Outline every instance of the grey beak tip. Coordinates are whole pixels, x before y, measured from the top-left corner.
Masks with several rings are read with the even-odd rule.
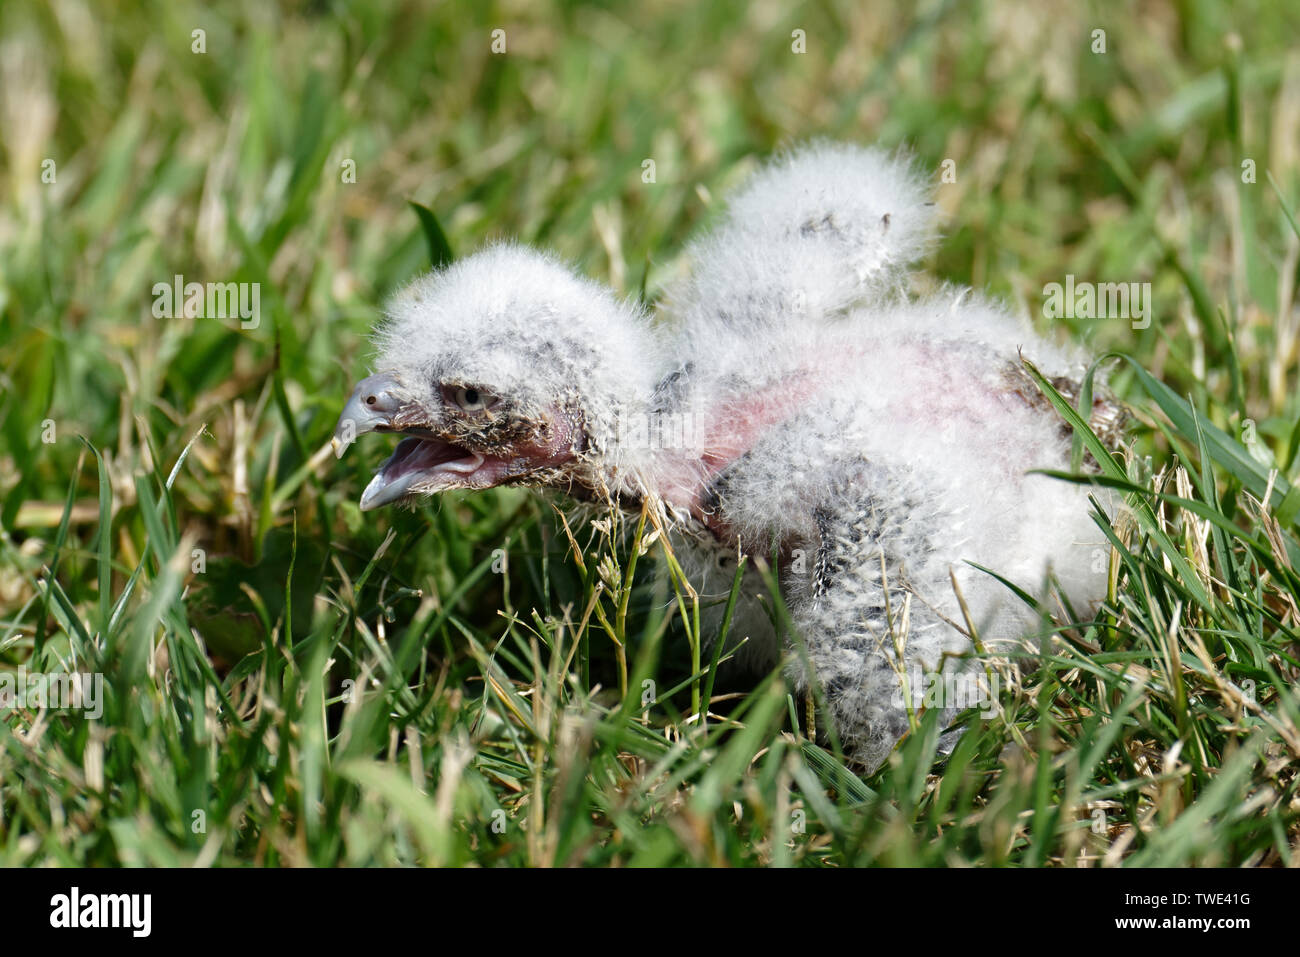
[[[358,436],[390,426],[394,416],[409,399],[399,379],[393,373],[380,373],[361,380],[356,386],[342,409],[331,442],[336,457],[340,458]],[[359,501],[361,511],[371,511],[403,498],[414,476],[400,477],[390,482],[384,480],[383,473],[385,462],[363,491]]]

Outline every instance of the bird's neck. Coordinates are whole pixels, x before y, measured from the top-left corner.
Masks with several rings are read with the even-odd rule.
[[[672,382],[667,390],[662,383],[650,402],[622,404],[615,413],[602,417],[591,432],[588,487],[627,506],[638,507],[648,494],[661,502],[670,515],[699,523],[721,541],[735,540],[728,520],[725,499],[718,491],[728,470],[744,467],[744,462],[764,436],[806,408],[817,391],[816,381],[811,376],[786,378],[779,382],[722,387],[715,383]],[[669,378],[681,377],[681,369]]]

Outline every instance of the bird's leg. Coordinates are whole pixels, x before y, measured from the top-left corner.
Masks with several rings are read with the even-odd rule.
[[[942,529],[942,511],[934,500],[901,482],[892,483],[878,469],[857,487],[878,489],[872,496],[848,495],[815,508],[813,514],[819,539],[807,583],[791,582],[793,594],[803,593],[793,610],[795,624],[806,651],[807,670],[802,656],[796,653],[791,674],[800,692],[810,692],[808,668],[823,691],[827,713],[849,758],[873,771],[912,725],[923,702],[917,697],[945,663],[945,653],[967,651],[968,640],[936,610],[934,598],[951,596],[946,570],[932,543]],[[959,709],[944,706],[944,719],[951,719]]]

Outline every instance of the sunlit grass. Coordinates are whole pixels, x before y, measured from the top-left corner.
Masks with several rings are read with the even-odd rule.
[[[1295,16],[1279,5],[1206,4],[1129,12],[932,3],[912,12],[869,5],[634,4],[616,13],[575,5],[199,5],[159,3],[123,11],[70,2],[0,7],[0,150],[0,662],[5,670],[103,673],[104,717],[23,708],[0,716],[0,861],[7,864],[1108,864],[1295,864],[1300,831],[1297,635],[1300,402],[1296,401],[1300,74]],[[988,656],[1002,693],[990,718],[973,713],[950,754],[929,711],[881,771],[864,780],[845,767],[777,675],[746,678],[718,660],[656,527],[638,515],[559,517],[548,500],[514,490],[445,496],[413,513],[360,514],[355,502],[384,440],[366,437],[341,461],[328,448],[336,413],[367,358],[365,336],[385,295],[429,264],[430,248],[408,199],[433,210],[456,254],[501,235],[548,245],[626,293],[657,295],[713,201],[782,142],[813,136],[909,144],[929,169],[952,159],[955,182],[935,181],[946,233],[927,270],[1001,294],[1042,328],[1133,359],[1110,361],[1112,387],[1134,408],[1134,449],[1115,459],[1079,438],[1129,505],[1108,529],[1112,594],[1097,613],[1046,603],[1042,652]],[[1154,322],[1044,319],[1042,286],[1066,278],[1153,283]],[[261,323],[153,316],[151,288],[174,278],[261,283]],[[495,28],[506,29],[507,54],[490,53]],[[1090,50],[1100,25],[1108,52]]]

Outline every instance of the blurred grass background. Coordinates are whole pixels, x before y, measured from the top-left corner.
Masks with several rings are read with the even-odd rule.
[[[1236,608],[1252,675],[1276,688],[1274,749],[1233,764],[1233,747],[1204,747],[1188,778],[1158,759],[1189,731],[1171,716],[1189,700],[1170,674],[1162,723],[1108,676],[1080,676],[1078,660],[1045,661],[1017,719],[974,735],[944,776],[924,735],[866,785],[806,739],[780,684],[766,682],[704,740],[683,731],[681,696],[663,695],[658,721],[628,722],[632,706],[611,697],[612,642],[582,625],[598,572],[577,564],[547,503],[517,491],[444,497],[417,512],[361,516],[354,503],[384,443],[371,437],[340,462],[326,448],[338,409],[367,362],[365,335],[390,291],[428,266],[428,251],[408,198],[433,209],[458,255],[498,236],[549,246],[624,293],[654,295],[680,266],[681,245],[718,199],[777,147],[813,136],[909,147],[935,176],[946,236],[926,265],[937,278],[993,291],[1050,333],[1130,355],[1285,481],[1296,456],[1299,238],[1291,221],[1300,189],[1300,11],[1278,3],[819,3],[185,3],[6,2],[0,11],[0,661],[50,671],[92,665],[109,676],[106,720],[11,712],[0,725],[0,858],[7,863],[1119,863],[1293,863],[1297,809],[1286,735],[1296,720],[1285,687],[1295,657],[1285,569],[1260,572],[1258,606]],[[1097,282],[1152,282],[1155,320],[1143,331],[1122,320],[1044,320],[1042,287],[1070,275]],[[152,286],[178,274],[193,282],[260,282],[262,323],[152,316]],[[664,641],[670,583],[659,569],[638,593],[626,636],[665,689],[690,679],[689,661]],[[1202,472],[1195,493],[1261,541],[1269,527],[1236,511],[1241,479]],[[1196,434],[1139,427],[1139,448],[1158,473],[1176,450],[1198,459]],[[1024,727],[1057,762],[998,757]],[[1118,709],[1110,725],[1062,689],[1087,684]],[[1210,579],[1223,571],[1189,536],[1173,536]],[[1147,396],[1126,366],[1112,386],[1140,407]],[[808,830],[776,836],[800,812]],[[1221,559],[1252,549],[1224,538]],[[1161,845],[1156,829],[1188,821]],[[372,692],[345,699],[345,680]],[[564,679],[573,650],[581,681]]]

